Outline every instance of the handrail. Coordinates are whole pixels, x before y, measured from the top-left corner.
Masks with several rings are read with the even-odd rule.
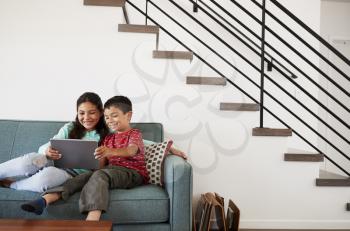
[[[291,50],[296,54],[303,60],[317,71],[324,77],[340,90],[349,97],[350,97],[350,93],[327,75],[327,74],[318,67],[303,55],[295,48],[292,46],[287,42],[280,36],[270,28],[271,27],[266,26],[266,30],[270,33],[280,41]],[[258,19],[251,13],[240,4],[234,0],[229,0],[233,3],[238,7],[244,12],[261,25],[262,24],[260,20]],[[213,0],[209,0],[212,1],[213,3]]]
[[[147,15],[148,18],[168,35],[180,44],[186,49],[192,52],[195,56],[209,67],[214,70],[217,74],[226,79],[229,83],[235,87],[253,101],[257,103],[260,103],[241,88],[224,75],[214,67],[210,64],[203,58],[187,46],[173,35],[167,30],[154,20],[151,16]],[[277,120],[287,127],[289,128],[291,127],[271,111],[267,108],[264,105],[264,109],[270,114]],[[322,151],[321,151],[306,139],[303,136],[293,129],[292,129],[294,133],[316,150],[320,153],[322,153]],[[326,159],[327,159],[347,175],[350,176],[350,173],[348,172],[329,157],[325,154],[324,155]],[[135,5],[130,1],[132,0],[126,0],[126,2],[136,9],[141,14],[145,15],[145,13]],[[240,73],[244,76],[247,76],[243,73]],[[269,93],[265,91],[266,94],[270,94]],[[234,68],[238,70],[236,67]]]
[[[269,0],[274,4],[290,17],[292,19],[296,22],[306,30],[312,35],[325,46],[330,50],[337,56],[341,59],[348,65],[350,66],[350,60],[348,59],[341,53],[330,44],[314,31],[304,23],[291,12],[277,1],[275,0]]]
[[[342,103],[328,91],[319,84],[288,59],[284,56],[278,51],[265,41],[265,44],[277,54],[285,61],[297,70],[302,74],[312,83],[317,87],[325,94],[329,97],[335,102],[339,105],[345,110],[350,113],[350,109],[345,105]],[[232,31],[226,27],[221,23],[217,20],[216,20],[207,12],[203,9],[202,9],[205,14],[206,14],[214,20],[225,29],[233,35],[252,50],[258,55],[259,55],[255,50],[251,48],[241,39]],[[244,24],[225,9],[214,1],[213,2],[216,7],[217,7],[241,25],[245,25]],[[260,40],[262,39],[257,35],[251,29],[247,28],[244,28],[253,35]],[[198,0],[205,6],[212,11],[216,12],[213,10],[206,4],[201,0]],[[295,85],[296,85],[296,81],[289,81],[291,82]],[[280,73],[283,75],[282,71]],[[191,1],[192,3],[192,0],[188,0]],[[275,69],[278,70],[278,68]]]
[[[295,32],[291,29],[284,23],[270,12],[271,11],[266,10],[266,13],[279,24],[295,37],[301,42],[318,56],[335,70],[347,80],[350,81],[350,77],[342,71],[330,61],[323,55],[303,39]],[[262,9],[262,6],[255,0],[251,0],[252,2]]]

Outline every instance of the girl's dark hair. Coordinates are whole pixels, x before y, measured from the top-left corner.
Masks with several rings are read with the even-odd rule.
[[[78,112],[78,108],[82,103],[89,102],[95,105],[99,111],[101,115],[98,122],[96,126],[96,132],[100,135],[100,139],[99,144],[100,144],[108,133],[109,131],[104,121],[103,116],[103,105],[101,99],[96,93],[90,92],[86,92],[83,94],[77,99],[76,106]],[[75,120],[73,123],[73,129],[70,131],[69,136],[70,139],[81,139],[86,133],[86,132],[85,128],[81,124],[78,119],[78,115],[77,114]]]

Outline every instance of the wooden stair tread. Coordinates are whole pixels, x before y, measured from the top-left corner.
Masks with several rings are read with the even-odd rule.
[[[186,84],[192,84],[209,85],[219,85],[224,86],[228,83],[227,82],[225,78],[217,77],[209,77],[191,76],[187,76],[186,80]]]
[[[125,0],[84,0],[84,5],[101,6],[108,6],[121,7],[125,6]]]
[[[119,24],[118,27],[118,31],[121,32],[141,33],[145,33],[158,34],[159,32],[159,28],[158,26],[150,25],[146,25],[128,24]]]
[[[260,110],[260,106],[259,104],[251,103],[229,103],[224,102],[220,103],[220,110],[227,111],[258,111]]]
[[[193,58],[193,54],[192,52],[184,51],[168,51],[154,50],[153,53],[153,58],[162,59],[181,59],[192,60]]]
[[[252,136],[280,136],[284,137],[288,136],[292,136],[292,129],[283,129],[269,128],[265,128],[255,127],[257,128],[253,128]]]
[[[336,186],[349,187],[350,185],[350,178],[346,177],[337,179],[333,178],[329,179],[325,178],[317,178],[316,181],[316,186]]]
[[[296,161],[313,162],[323,162],[324,160],[324,155],[322,154],[314,154],[296,153],[285,153],[284,156],[284,160],[287,161]]]

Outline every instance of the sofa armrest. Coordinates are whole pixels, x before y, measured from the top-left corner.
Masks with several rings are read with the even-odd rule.
[[[192,168],[190,164],[180,157],[173,155],[168,155],[165,160],[164,167],[164,186],[169,196],[170,200],[170,211],[169,222],[171,226],[172,231],[188,231],[192,230],[192,179],[193,177],[192,172]]]

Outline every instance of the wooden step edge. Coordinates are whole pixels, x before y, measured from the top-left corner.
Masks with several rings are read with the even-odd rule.
[[[345,187],[349,187],[350,185],[350,178],[338,179],[331,179],[321,178],[317,178],[316,181],[316,186],[330,186],[335,187],[333,186]]]
[[[260,106],[259,104],[251,103],[233,103],[221,102],[220,105],[220,110],[225,111],[258,111],[260,110]]]
[[[192,60],[193,58],[193,54],[192,52],[184,51],[168,51],[154,50],[153,53],[153,58],[160,59],[177,59]]]
[[[324,155],[322,154],[311,154],[293,153],[285,153],[284,156],[284,160],[287,161],[293,161],[310,162],[323,162],[324,160]]]
[[[158,34],[159,32],[159,27],[157,26],[150,25],[146,25],[128,24],[119,24],[118,27],[118,32],[122,32],[139,33],[143,33]]]
[[[257,128],[253,128],[252,133],[253,136],[278,136],[283,137],[292,136],[292,129],[283,129],[269,128],[265,128],[255,127]]]
[[[125,5],[125,0],[84,0],[84,5],[97,6],[101,6],[124,7]]]
[[[219,77],[209,77],[191,76],[187,76],[186,80],[186,84],[191,84],[208,85],[217,85],[224,86],[227,84],[227,80],[225,78]]]

